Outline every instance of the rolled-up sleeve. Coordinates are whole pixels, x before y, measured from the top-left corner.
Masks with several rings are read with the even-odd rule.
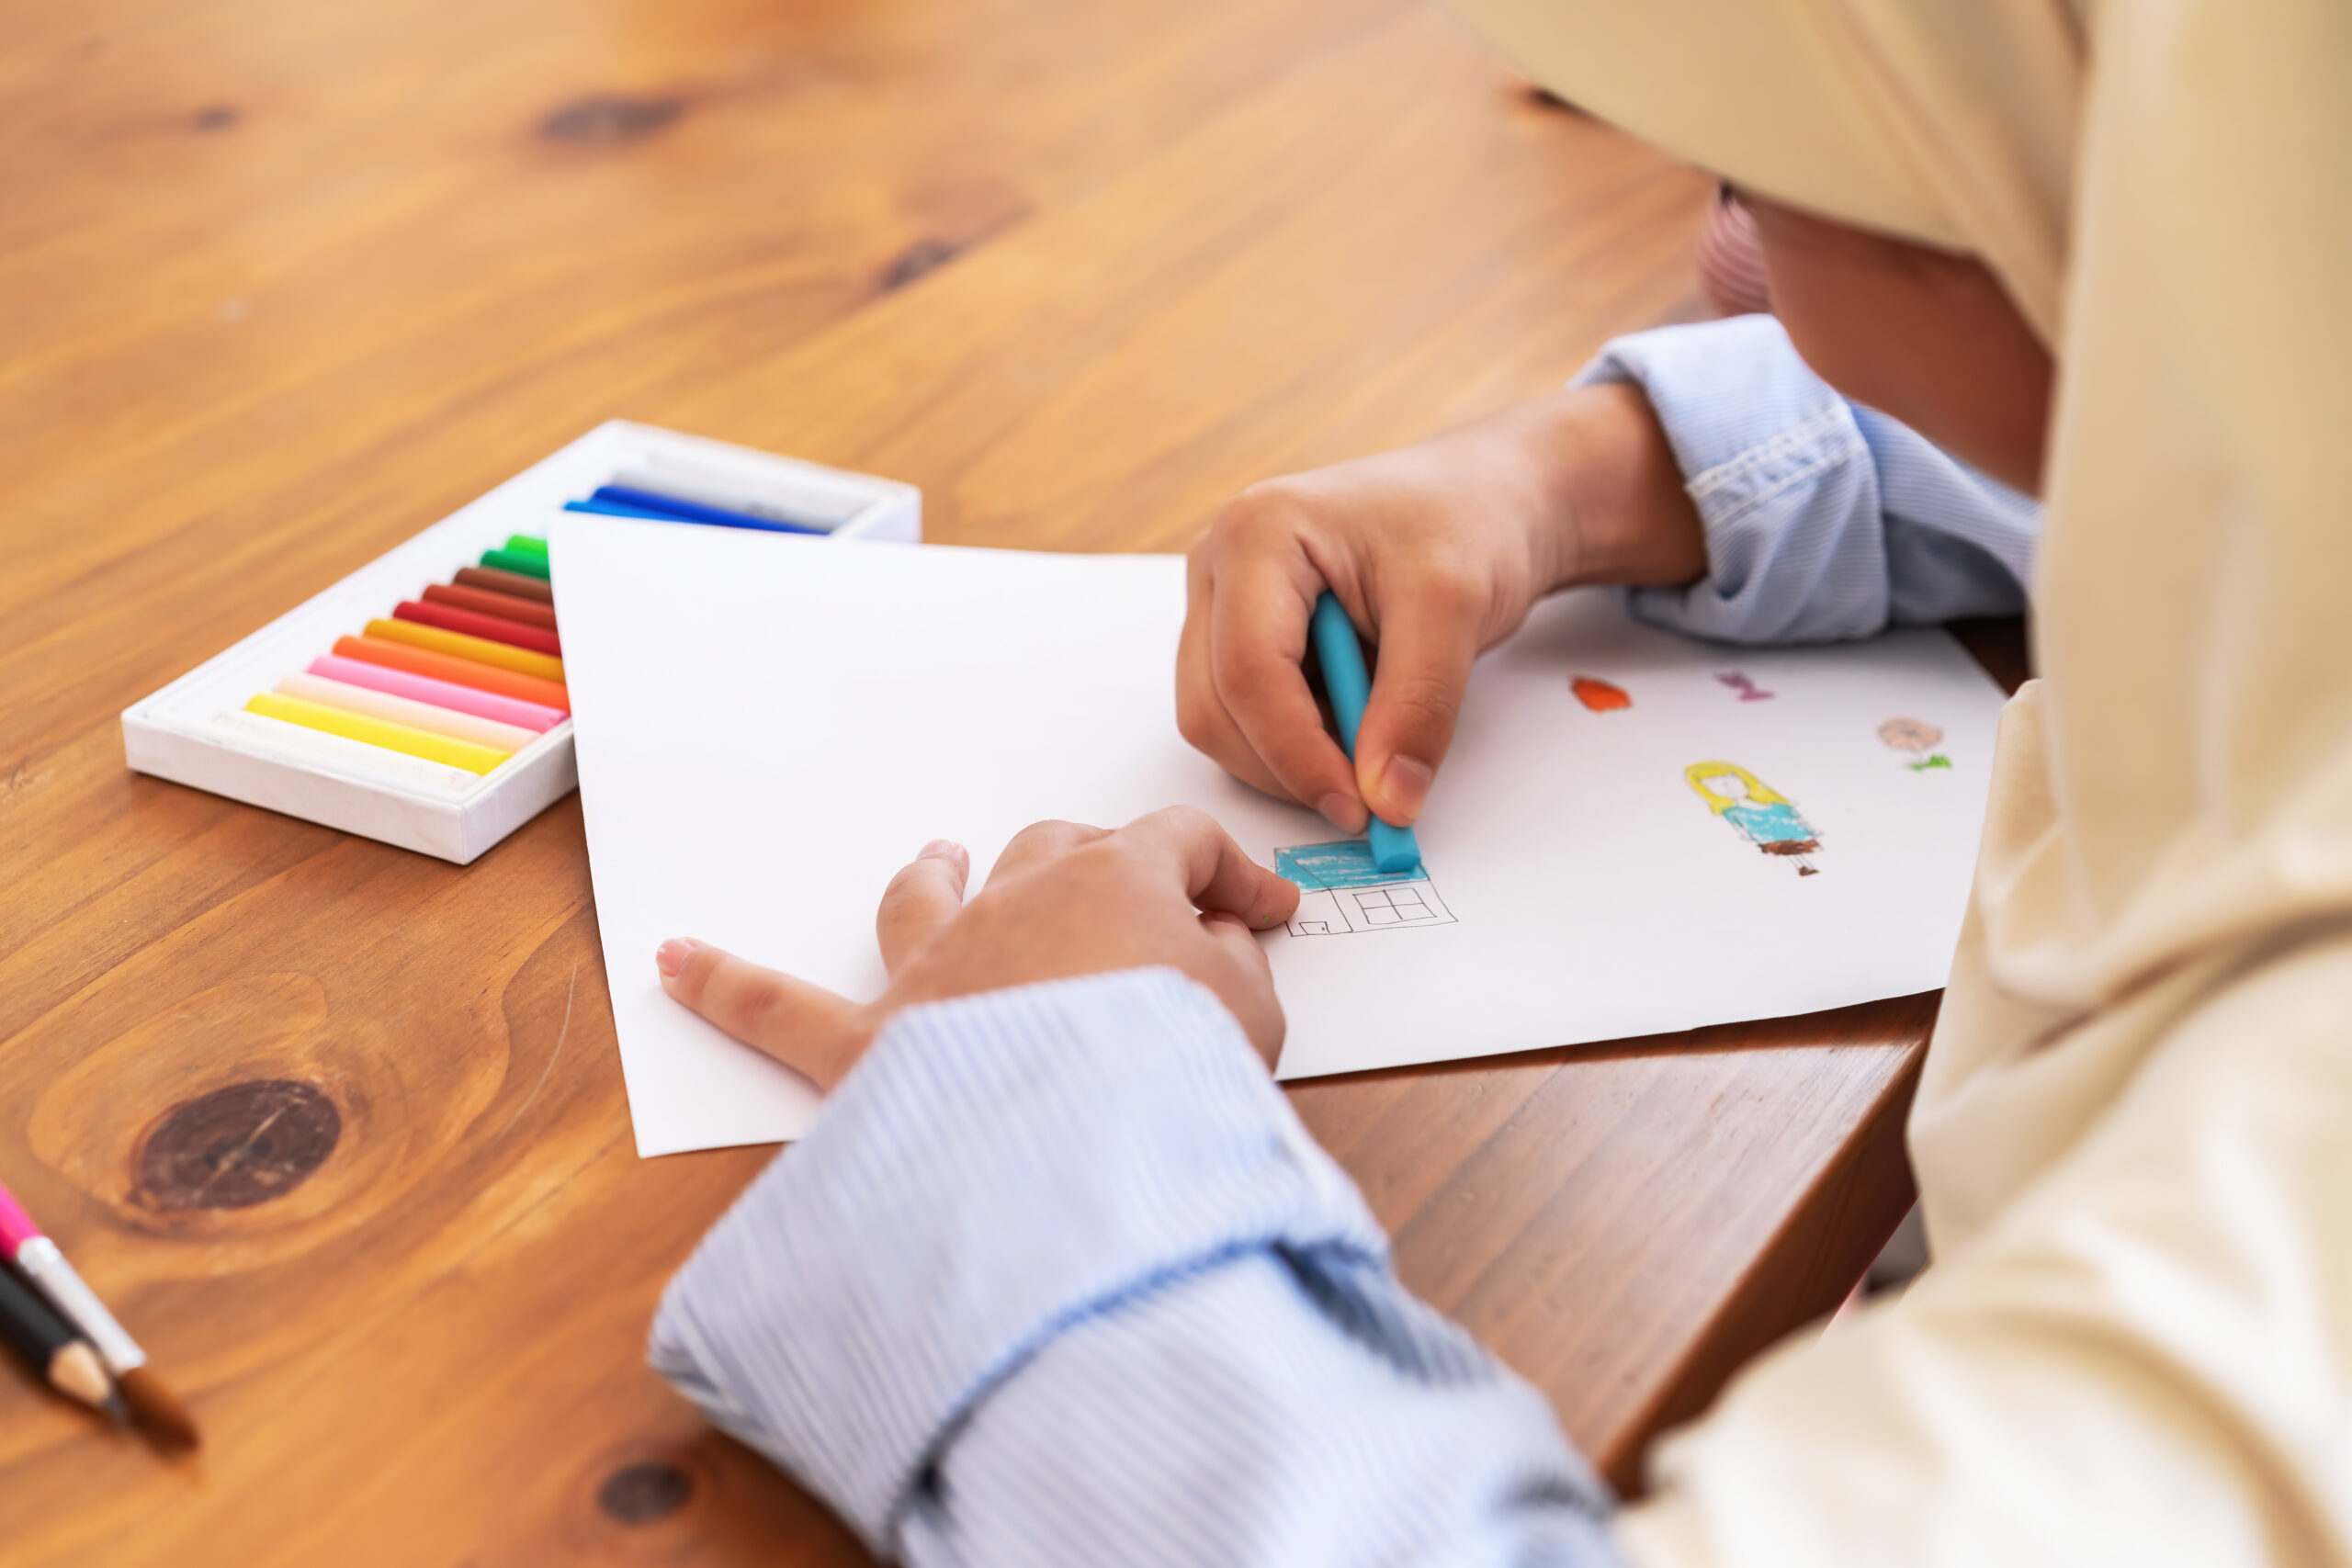
[[[919,1562],[1609,1562],[1606,1491],[1562,1437],[1544,1399],[1394,1280],[1385,1239],[1347,1178],[1306,1134],[1221,1003],[1173,971],[1146,970],[1011,990],[907,1010],[891,1022],[802,1142],[781,1155],[706,1239],[665,1294],[651,1337],[653,1365],[713,1417],[828,1500],[878,1552]]]
[[[1614,340],[1577,378],[1578,385],[1617,380],[1640,386],[1657,414],[1702,522],[1709,573],[1686,587],[1622,590],[1628,610],[1648,623],[1711,639],[1756,644],[1815,642],[1866,637],[1891,626],[2022,611],[2041,518],[2037,503],[1964,466],[1898,422],[1842,398],[1805,367],[1776,319],[1758,315],[1652,331]]]

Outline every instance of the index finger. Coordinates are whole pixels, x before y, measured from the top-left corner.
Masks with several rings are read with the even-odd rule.
[[[1170,807],[1136,820],[1120,833],[1173,863],[1182,877],[1187,898],[1203,912],[1232,914],[1254,929],[1269,928],[1285,920],[1295,911],[1300,892],[1292,883],[1250,859],[1213,818],[1194,807]]]
[[[1178,729],[1187,742],[1252,788],[1278,798],[1288,798],[1288,793],[1256,754],[1225,706],[1211,671],[1209,623],[1214,612],[1214,575],[1197,546],[1188,564],[1188,606],[1179,641],[1176,673]]]
[[[1246,741],[1289,795],[1315,808],[1344,831],[1361,830],[1366,812],[1358,792],[1354,766],[1326,728],[1303,668],[1313,604],[1323,585],[1302,557],[1299,566],[1307,580],[1261,570],[1219,577],[1208,627],[1210,673],[1218,697]]]
[[[830,990],[741,958],[722,949],[690,939],[670,939],[656,953],[661,985],[670,996],[740,1042],[754,1047],[806,1077],[828,1093],[853,1066],[872,1032],[861,1008]]]

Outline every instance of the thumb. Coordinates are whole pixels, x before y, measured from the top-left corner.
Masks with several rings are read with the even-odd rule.
[[[1216,911],[1199,917],[1215,955],[1213,973],[1194,975],[1220,997],[1270,1069],[1277,1066],[1287,1023],[1274,988],[1271,967],[1264,950],[1240,916]]]
[[[1371,694],[1358,734],[1355,760],[1358,784],[1367,807],[1384,821],[1408,826],[1419,816],[1436,773],[1450,748],[1468,676],[1479,647],[1478,619],[1449,596],[1411,597],[1382,619]]]
[[[969,852],[961,845],[942,839],[926,844],[914,861],[895,875],[886,889],[877,911],[876,932],[887,972],[894,976],[960,914],[969,871]]]
[[[709,944],[676,937],[661,944],[655,957],[663,989],[673,998],[738,1041],[756,1048],[810,1079],[821,1090],[830,1092],[861,1055],[873,1032],[868,1010],[825,988],[749,962]]]

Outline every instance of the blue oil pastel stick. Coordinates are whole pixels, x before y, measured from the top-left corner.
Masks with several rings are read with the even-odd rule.
[[[591,500],[572,500],[563,503],[563,510],[575,513],[675,523],[682,520],[669,514],[611,502]]]
[[[827,528],[763,517],[623,485],[602,485],[593,491],[590,500],[633,507],[680,521],[771,532],[820,536],[829,533]]]
[[[1355,753],[1358,730],[1370,696],[1370,675],[1355,629],[1337,598],[1328,591],[1319,594],[1311,617],[1310,635],[1345,749],[1352,761]],[[1393,826],[1374,815],[1368,828],[1369,847],[1375,865],[1381,872],[1403,874],[1419,867],[1420,855],[1412,828]]]

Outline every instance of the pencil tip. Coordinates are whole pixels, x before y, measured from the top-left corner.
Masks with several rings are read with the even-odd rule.
[[[96,1350],[85,1340],[75,1340],[59,1348],[51,1359],[48,1371],[50,1383],[59,1392],[92,1408],[107,1408],[114,1397],[114,1383]]]
[[[200,1444],[200,1433],[183,1405],[148,1368],[141,1366],[122,1374],[119,1387],[142,1427],[161,1449],[170,1451],[194,1449]]]

